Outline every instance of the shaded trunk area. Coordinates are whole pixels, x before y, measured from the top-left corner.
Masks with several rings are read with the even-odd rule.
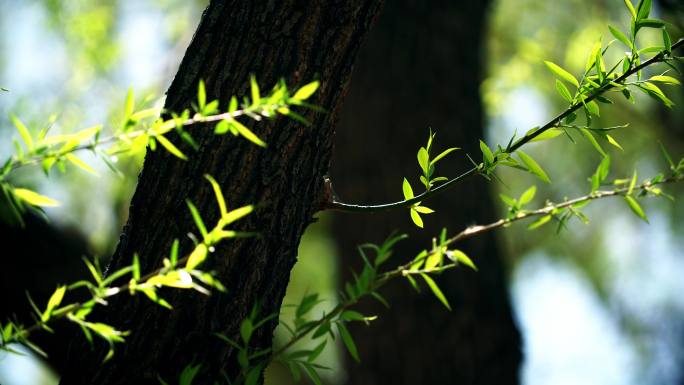
[[[401,0],[387,3],[377,23],[360,52],[349,91],[350,97],[342,112],[337,135],[332,175],[336,191],[342,201],[354,203],[374,203],[401,200],[402,177],[408,177],[416,193],[421,192],[416,152],[427,140],[429,127],[437,133],[433,157],[447,147],[464,147],[438,163],[436,175],[454,177],[471,166],[464,154],[480,159],[478,142],[483,136],[483,115],[479,92],[484,66],[482,60],[484,24],[487,2],[428,2]],[[388,310],[376,302],[366,304],[363,313],[381,316],[369,326],[356,326],[352,331],[359,347],[362,363],[349,362],[347,366],[348,384],[517,384],[521,355],[520,336],[512,316],[503,264],[493,236],[488,234],[456,246],[474,259],[480,272],[463,267],[443,274],[436,279],[454,309],[450,313],[426,289],[419,295],[405,282],[396,282],[381,291],[392,307]],[[411,222],[407,208],[365,216],[357,214],[335,214],[333,230],[340,248],[343,273],[361,264],[354,245],[367,242],[379,243],[394,230],[409,233],[410,239],[399,244],[394,253],[394,265],[412,258],[421,250],[431,246],[431,240],[445,226],[451,235],[469,225],[495,219],[486,180],[469,178],[463,184],[423,204],[437,210],[436,214],[424,215],[425,230],[418,229]]]
[[[230,208],[249,204],[259,205],[257,211],[239,223],[235,230],[259,231],[262,237],[227,241],[221,244],[202,268],[215,271],[228,290],[227,294],[204,295],[176,289],[161,293],[174,307],[173,312],[163,309],[138,296],[117,298],[99,312],[98,319],[131,332],[112,360],[102,364],[106,349],[98,348],[95,353],[80,343],[72,344],[69,360],[71,367],[62,379],[61,384],[109,384],[157,383],[157,374],[174,383],[181,370],[190,363],[202,363],[203,375],[196,383],[208,383],[221,373],[232,379],[239,371],[234,350],[213,335],[219,332],[237,340],[239,325],[258,301],[263,316],[278,313],[301,236],[315,213],[323,192],[323,176],[329,171],[334,123],[348,83],[356,53],[380,6],[380,1],[368,0],[305,2],[301,1],[216,1],[209,4],[167,95],[166,108],[174,112],[189,107],[196,98],[198,81],[204,78],[209,98],[218,98],[225,109],[231,94],[245,95],[249,75],[253,73],[265,89],[284,75],[289,85],[303,84],[319,77],[323,84],[312,102],[328,109],[328,114],[306,113],[313,124],[309,127],[285,118],[250,125],[255,133],[270,145],[264,150],[240,138],[213,136],[212,127],[195,127],[192,132],[201,148],[196,152],[187,151],[191,160],[183,162],[163,151],[148,152],[130,208],[129,218],[109,271],[131,264],[133,253],[139,253],[144,273],[160,267],[174,238],[181,238],[181,251],[187,253],[192,243],[183,235],[195,228],[185,203],[186,197],[194,202],[207,223],[215,223],[218,212],[211,188],[201,176],[206,173],[213,175],[222,187]],[[258,330],[252,338],[254,349],[270,348],[275,320]]]

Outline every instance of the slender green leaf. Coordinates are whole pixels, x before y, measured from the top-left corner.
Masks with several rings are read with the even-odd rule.
[[[448,310],[452,310],[446,298],[434,280],[428,275],[422,272],[421,275],[433,293],[438,299]]]
[[[633,46],[632,46],[631,42],[624,33],[610,25],[608,27],[612,35],[621,42],[631,49],[632,49]]]
[[[47,322],[52,314],[52,311],[60,305],[63,299],[64,295],[66,291],[66,286],[59,286],[51,296],[46,307],[46,309],[43,313],[41,319],[42,322]]]
[[[319,87],[320,84],[319,81],[314,81],[303,86],[297,90],[293,97],[294,99],[301,100],[305,100],[309,98],[310,96],[314,94]]]
[[[631,0],[624,0],[625,4],[630,12],[632,19],[636,19],[637,17],[636,11],[633,5],[632,4]]]
[[[532,201],[536,193],[536,186],[534,185],[530,187],[520,196],[519,200],[519,204],[522,206]]]
[[[339,332],[345,346],[354,360],[360,363],[360,360],[357,348],[355,344],[351,335],[345,325],[341,322],[337,323]]]
[[[203,79],[200,79],[198,86],[197,98],[198,102],[198,111],[203,111],[206,105],[206,89],[205,84]]]
[[[459,149],[460,148],[454,147],[450,148],[449,148],[438,155],[433,159],[430,161],[430,165],[433,165],[450,153]]]
[[[25,144],[28,151],[32,151],[34,146],[33,141],[31,136],[27,127],[14,115],[10,113],[10,118],[20,135]]]
[[[636,199],[631,196],[624,196],[625,201],[626,201],[633,213],[639,217],[647,223],[649,223],[648,219],[643,210],[639,204],[636,200]]]
[[[155,137],[158,142],[170,153],[179,158],[183,160],[187,160],[187,156],[186,156],[171,142],[163,136],[161,135]]]
[[[428,174],[428,168],[429,156],[427,150],[423,147],[421,147],[418,152],[417,155],[417,159],[420,167],[424,174]]]
[[[240,122],[236,120],[232,120],[229,124],[231,124],[244,138],[261,147],[267,147],[266,143],[258,137],[250,130]]]
[[[572,102],[572,97],[569,90],[567,88],[560,80],[556,79],[556,88],[559,93],[566,101],[571,102]]]
[[[422,219],[418,213],[414,208],[411,208],[410,211],[410,216],[415,225],[421,228],[423,228],[423,223]]]
[[[531,230],[538,228],[549,222],[552,217],[550,214],[549,215],[545,215],[541,217],[532,223],[528,226],[528,229]]]
[[[561,67],[554,63],[549,61],[544,61],[545,65],[556,75],[561,79],[566,81],[578,87],[579,87],[579,83],[577,79],[571,74],[565,70]]]
[[[483,159],[485,160],[487,164],[491,164],[494,162],[494,158],[493,154],[491,150],[487,145],[486,143],[481,140],[480,141],[480,148],[483,155]]]
[[[672,85],[679,85],[681,84],[679,80],[673,77],[664,75],[655,75],[657,76],[653,76],[648,80],[650,81],[654,81]]]
[[[225,200],[220,187],[217,181],[209,174],[205,174],[204,177],[209,181],[212,186],[215,196],[220,212],[221,216],[224,216],[228,214],[226,205]]]
[[[406,178],[404,178],[402,188],[405,201],[411,199],[415,196],[414,195],[412,188],[410,184]]]
[[[522,151],[518,149],[517,153],[522,161],[530,172],[538,177],[542,180],[548,183],[552,183],[548,176],[545,172],[534,159]]]
[[[59,202],[48,197],[42,195],[30,190],[22,188],[14,188],[13,191],[14,195],[33,206],[46,207],[51,207],[60,206]]]
[[[640,0],[637,6],[637,7],[636,11],[637,15],[636,19],[639,20],[645,19],[649,16],[651,8],[652,2],[652,0]]]

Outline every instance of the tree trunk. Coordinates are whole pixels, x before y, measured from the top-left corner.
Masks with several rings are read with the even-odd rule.
[[[419,187],[416,154],[419,146],[426,144],[429,126],[437,133],[433,156],[448,147],[465,147],[438,164],[436,175],[453,177],[470,167],[465,152],[479,160],[478,139],[483,138],[483,120],[479,92],[484,65],[481,59],[486,2],[469,2],[397,0],[387,3],[376,25],[361,49],[350,87],[350,97],[341,114],[332,172],[336,191],[343,201],[362,203],[400,200],[403,177],[408,177],[416,191]],[[479,273],[464,267],[446,273],[437,280],[454,310],[449,312],[425,289],[422,295],[415,294],[408,284],[396,283],[381,291],[392,307],[387,309],[377,303],[368,303],[363,313],[381,316],[368,327],[361,325],[352,330],[358,345],[362,364],[349,363],[347,384],[517,384],[521,357],[519,333],[512,317],[504,270],[493,235],[488,234],[458,246],[474,259],[479,268]],[[339,214],[334,217],[333,231],[340,246],[342,271],[346,273],[351,265],[359,266],[360,260],[354,246],[365,242],[381,242],[393,229],[407,232],[411,239],[399,243],[394,254],[395,263],[406,260],[431,245],[431,240],[444,226],[454,233],[471,224],[495,219],[486,182],[482,179],[469,179],[451,191],[423,203],[438,213],[424,216],[425,230],[420,231],[411,223],[408,210],[398,210],[361,218],[354,214]]]
[[[329,114],[306,113],[313,123],[311,128],[284,118],[255,125],[253,130],[270,145],[265,150],[239,138],[214,136],[210,127],[193,127],[193,133],[201,148],[184,163],[163,151],[148,152],[130,208],[129,219],[109,269],[114,270],[130,264],[133,253],[139,253],[144,272],[160,267],[174,238],[181,238],[195,227],[185,204],[186,197],[195,203],[207,223],[215,223],[217,210],[211,188],[201,176],[206,173],[213,175],[220,183],[231,207],[257,203],[258,210],[239,223],[237,230],[259,231],[263,237],[228,241],[220,245],[203,268],[214,270],[229,291],[226,295],[215,293],[208,297],[194,292],[171,290],[161,293],[175,308],[170,312],[139,297],[123,297],[111,302],[99,315],[99,319],[131,332],[112,360],[101,365],[105,350],[97,348],[95,353],[79,344],[73,344],[69,359],[72,366],[62,379],[61,384],[112,384],[157,383],[157,373],[173,383],[184,366],[193,362],[202,363],[205,376],[199,383],[209,383],[208,378],[222,372],[233,378],[239,369],[233,349],[213,335],[218,332],[237,339],[239,325],[256,302],[260,303],[262,316],[278,313],[301,236],[316,210],[324,191],[323,176],[329,171],[334,123],[349,80],[356,53],[380,6],[380,0],[326,1],[215,1],[208,6],[167,95],[166,108],[174,112],[189,107],[195,99],[199,79],[206,81],[208,98],[219,98],[224,108],[232,94],[244,94],[250,73],[255,74],[260,84],[269,86],[285,75],[288,84],[302,84],[320,76],[322,85],[313,102],[326,108]],[[255,349],[269,347],[277,321],[273,320],[253,336]],[[192,243],[183,237],[180,248],[187,253]]]

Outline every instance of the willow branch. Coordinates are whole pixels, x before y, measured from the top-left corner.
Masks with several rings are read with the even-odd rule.
[[[614,80],[606,82],[584,99],[572,104],[564,111],[542,126],[520,138],[505,149],[504,153],[511,154],[520,148],[548,130],[558,126],[562,120],[581,108],[587,103],[595,99],[615,87],[615,85],[625,81],[629,77],[651,65],[662,62],[668,59],[665,52],[661,52],[640,64],[633,67]],[[480,174],[481,168],[477,166],[466,171],[457,177],[410,199],[389,203],[365,205],[347,203],[336,200],[334,196],[323,206],[323,210],[332,210],[344,212],[376,212],[399,208],[410,207],[417,203],[430,198],[451,188],[468,177]],[[672,50],[678,49],[684,45],[684,39],[681,39],[672,45]]]

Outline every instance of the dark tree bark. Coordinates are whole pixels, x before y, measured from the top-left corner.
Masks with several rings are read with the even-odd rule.
[[[223,371],[232,378],[239,370],[233,349],[212,334],[219,332],[237,340],[239,324],[257,301],[261,304],[261,314],[268,315],[279,311],[300,238],[324,195],[323,177],[330,164],[334,122],[347,86],[356,53],[380,6],[380,0],[326,1],[217,1],[210,2],[167,95],[166,107],[174,112],[188,107],[195,100],[198,80],[205,79],[208,97],[220,99],[225,107],[230,95],[244,93],[250,73],[254,73],[261,85],[273,84],[283,75],[290,84],[302,84],[320,76],[322,85],[313,102],[331,111],[326,114],[307,114],[313,125],[309,127],[284,119],[257,124],[253,130],[270,145],[264,150],[244,140],[231,137],[214,137],[209,127],[197,127],[192,132],[202,147],[185,163],[162,151],[148,153],[130,209],[129,219],[109,269],[117,269],[130,264],[133,253],[139,253],[144,272],[159,267],[173,240],[195,228],[185,205],[186,197],[196,203],[207,223],[214,223],[217,217],[216,203],[210,187],[201,176],[206,173],[213,175],[222,186],[229,205],[259,204],[258,210],[240,223],[237,229],[259,231],[263,237],[229,241],[220,245],[204,268],[213,269],[228,289],[228,294],[205,296],[197,293],[177,290],[162,293],[175,308],[169,312],[142,298],[118,298],[100,312],[99,319],[131,332],[112,360],[101,365],[105,350],[90,351],[75,343],[70,352],[71,369],[62,378],[61,384],[112,384],[157,383],[156,375],[175,380],[184,366],[194,361],[202,363],[207,377]],[[270,347],[275,320],[253,336],[255,348]],[[190,248],[190,242],[184,239],[182,248],[186,253]],[[206,376],[200,383],[209,383]]]
[[[416,152],[426,142],[430,125],[437,134],[434,156],[447,147],[459,146],[465,149],[438,164],[437,175],[454,176],[471,166],[465,156],[466,151],[479,160],[478,139],[483,138],[483,120],[479,89],[485,66],[481,60],[486,2],[470,2],[397,0],[388,2],[359,54],[350,88],[350,97],[341,114],[332,172],[336,191],[343,201],[370,203],[400,200],[402,177],[409,177],[415,190],[419,188]],[[366,304],[365,313],[381,316],[369,326],[356,326],[352,331],[358,344],[362,363],[350,362],[347,368],[348,384],[517,384],[521,356],[520,337],[512,317],[503,265],[493,235],[485,235],[458,246],[474,259],[479,268],[477,273],[465,267],[445,273],[438,281],[454,309],[450,313],[425,289],[423,295],[416,295],[407,283],[397,283],[381,291],[392,307],[388,310],[377,303]],[[468,225],[495,219],[485,180],[469,179],[454,189],[424,203],[437,210],[437,214],[425,215],[426,228],[421,232],[410,222],[408,210],[379,213],[370,218],[356,214],[335,215],[333,229],[341,251],[343,273],[347,273],[350,265],[360,266],[355,245],[366,242],[381,242],[393,229],[409,233],[410,239],[399,244],[395,251],[396,263],[414,257],[420,250],[431,246],[431,239],[445,226],[453,233]]]

